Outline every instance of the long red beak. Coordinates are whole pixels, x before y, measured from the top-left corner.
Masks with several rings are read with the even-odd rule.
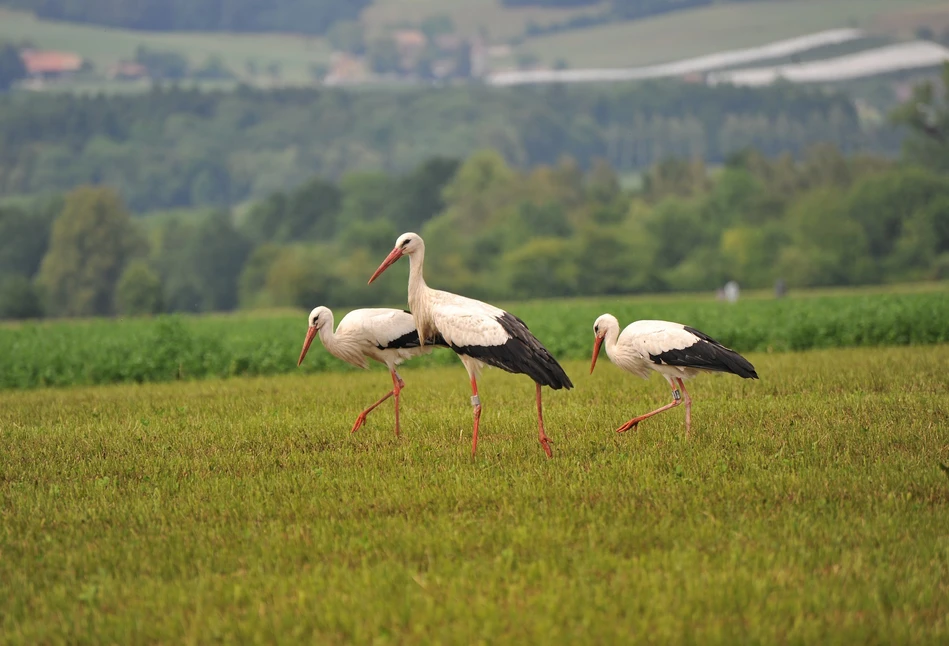
[[[403,250],[396,246],[389,254],[369,279],[368,283],[370,284],[390,266],[403,256]]]
[[[591,367],[589,372],[592,374],[596,363],[603,339],[603,337],[596,336],[595,339],[595,343],[593,351]]]
[[[306,355],[311,344],[317,333],[317,327],[312,326],[308,328],[305,340],[303,345],[302,350],[297,363],[298,367],[301,365]]]

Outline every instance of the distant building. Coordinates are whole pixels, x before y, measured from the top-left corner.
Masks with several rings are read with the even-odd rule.
[[[440,50],[445,51],[452,52],[458,49],[465,44],[465,40],[458,34],[443,34],[435,37],[435,44]]]
[[[121,61],[109,67],[107,73],[108,78],[115,80],[135,80],[149,77],[147,67],[138,63],[127,61]]]
[[[488,47],[487,48],[487,55],[491,58],[504,58],[512,56],[512,48],[508,45],[493,45]]]
[[[392,37],[401,53],[405,55],[416,53],[421,51],[427,44],[427,40],[425,34],[418,30],[398,30],[392,33]]]
[[[365,81],[368,75],[365,63],[359,58],[340,52],[334,52],[331,57],[330,66],[329,71],[323,80],[324,85],[358,84]]]
[[[83,65],[83,58],[76,53],[47,50],[25,49],[20,51],[20,55],[28,74],[32,79],[43,80],[67,77],[79,71]]]
[[[475,78],[480,78],[484,77],[488,70],[488,50],[482,38],[476,37],[471,41],[470,48],[471,76]]]

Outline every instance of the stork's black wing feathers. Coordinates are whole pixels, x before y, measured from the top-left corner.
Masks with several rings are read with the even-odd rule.
[[[403,349],[419,347],[420,345],[419,336],[417,330],[413,330],[387,343],[385,346],[377,345],[380,350],[389,349]],[[441,335],[437,333],[434,338],[426,341],[425,345],[429,346],[444,347],[449,347],[447,343]]]
[[[688,326],[684,326],[684,330],[698,338],[697,342],[685,348],[666,351],[655,355],[650,354],[650,359],[657,364],[687,367],[735,374],[743,378],[757,379],[758,376],[752,364],[736,352],[724,346],[704,333]]]
[[[572,383],[563,369],[549,352],[529,330],[526,324],[514,315],[506,312],[496,319],[510,338],[502,345],[470,346],[449,345],[456,352],[479,360],[486,364],[512,373],[528,375],[537,383],[555,390],[574,387]]]

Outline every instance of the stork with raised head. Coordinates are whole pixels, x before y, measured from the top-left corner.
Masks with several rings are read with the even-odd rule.
[[[668,381],[672,389],[673,402],[632,419],[615,431],[621,433],[637,427],[640,422],[661,412],[679,406],[684,400],[686,436],[690,435],[691,419],[691,398],[684,385],[684,380],[694,377],[703,372],[718,372],[735,374],[743,378],[758,379],[754,366],[738,353],[724,346],[700,331],[678,323],[656,320],[642,320],[633,322],[621,332],[618,320],[612,314],[604,314],[597,318],[594,325],[595,341],[590,372],[593,372],[601,346],[605,345],[607,355],[614,364],[624,370],[648,379],[652,371],[658,372]]]
[[[530,331],[522,320],[510,313],[483,302],[428,287],[423,277],[425,247],[422,238],[414,233],[405,233],[397,239],[395,246],[370,279],[369,284],[405,254],[409,257],[408,303],[421,339],[431,339],[440,334],[448,346],[458,354],[468,373],[472,391],[473,420],[472,455],[476,454],[480,417],[482,410],[476,379],[485,364],[513,373],[527,375],[535,381],[538,422],[538,439],[547,456],[551,457],[550,441],[544,430],[541,390],[542,385],[556,390],[573,387],[569,378],[555,359]]]
[[[424,344],[420,343],[412,314],[403,310],[384,308],[370,308],[353,310],[343,317],[334,333],[334,318],[330,309],[320,305],[311,311],[308,318],[308,329],[298,362],[299,367],[302,363],[314,338],[318,335],[327,351],[334,356],[350,364],[364,369],[368,369],[368,358],[386,365],[392,377],[393,389],[372,405],[360,413],[351,430],[351,434],[362,426],[370,412],[389,398],[394,396],[395,410],[395,434],[400,435],[399,403],[401,390],[406,386],[395,368],[405,361],[421,355],[431,353],[434,346],[445,344],[437,335]]]

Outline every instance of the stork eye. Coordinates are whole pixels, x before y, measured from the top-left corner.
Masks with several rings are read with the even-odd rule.
[[[405,239],[400,246],[402,247],[406,247],[408,245],[409,241],[409,239]]]

